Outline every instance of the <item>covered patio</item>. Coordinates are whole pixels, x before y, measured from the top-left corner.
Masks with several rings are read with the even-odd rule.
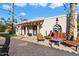
[[[37,20],[24,22],[20,24],[19,23],[16,27],[16,34],[19,35],[26,35],[24,36],[29,35],[30,36],[37,35],[37,33],[40,33],[40,30],[44,21],[43,19],[41,20]]]

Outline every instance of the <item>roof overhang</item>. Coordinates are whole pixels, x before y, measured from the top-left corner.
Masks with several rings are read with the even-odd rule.
[[[21,26],[19,25],[24,26],[28,26],[39,25],[43,24],[44,20],[45,19],[40,19],[42,20],[39,20],[27,21],[23,23],[18,24],[15,26]]]

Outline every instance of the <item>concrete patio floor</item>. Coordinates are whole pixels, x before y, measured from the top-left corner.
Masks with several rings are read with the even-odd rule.
[[[27,39],[27,38],[19,38],[19,39],[13,38],[11,39],[10,50],[9,50],[9,54],[10,56],[78,56],[79,54],[76,54],[72,52],[64,51],[65,50],[59,49],[53,46],[53,48],[51,48],[46,45],[44,45],[44,42],[40,42],[38,43],[38,42],[33,40],[33,41],[29,41],[35,38],[34,37],[31,37]],[[61,47],[62,45],[60,45],[61,48],[63,48],[63,47]],[[36,44],[35,42],[37,42]],[[30,38],[32,38],[30,39]]]
[[[34,43],[41,45],[43,45],[49,47],[49,40],[45,39],[45,41],[37,42],[37,40],[36,36],[29,36],[31,37],[28,36],[24,37],[20,36],[16,36],[18,37],[14,37],[16,38],[20,40],[21,40]],[[74,51],[76,50],[75,47],[71,47],[65,46],[61,44],[59,45],[61,46],[58,46],[53,43],[52,46],[53,48],[61,50],[67,51],[71,53],[73,52],[74,53],[79,54],[79,48],[78,46],[78,51]]]

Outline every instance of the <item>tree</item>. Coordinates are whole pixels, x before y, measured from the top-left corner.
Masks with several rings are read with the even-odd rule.
[[[6,26],[4,24],[0,23],[0,32],[4,32],[6,28]]]
[[[15,22],[14,19],[14,3],[12,3],[12,32],[15,33],[14,22]]]
[[[76,4],[74,3],[70,3],[70,18],[69,16],[70,22],[70,29],[69,33],[71,36],[73,32],[74,35],[74,31],[75,25],[74,25],[75,13],[75,6]]]
[[[79,32],[79,16],[78,14],[77,23],[77,29]]]
[[[0,19],[0,32],[4,32],[6,28],[4,20],[5,20],[2,16]]]
[[[1,17],[0,19],[0,23],[3,23],[3,25],[5,21],[4,17]]]

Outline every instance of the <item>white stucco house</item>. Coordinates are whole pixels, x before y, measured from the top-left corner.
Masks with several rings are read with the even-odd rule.
[[[67,33],[69,29],[69,20],[68,15],[59,15],[61,16],[57,16],[45,18],[37,18],[26,21],[22,21],[22,22],[16,24],[16,35],[22,35],[27,36],[28,34],[35,35],[38,33],[40,33],[44,36],[47,36],[52,29],[53,32],[57,31],[60,32]],[[76,27],[77,23],[77,20],[76,22],[77,18],[77,14],[75,17],[75,21],[74,22],[75,24],[74,35],[76,39],[77,33],[77,25]]]

